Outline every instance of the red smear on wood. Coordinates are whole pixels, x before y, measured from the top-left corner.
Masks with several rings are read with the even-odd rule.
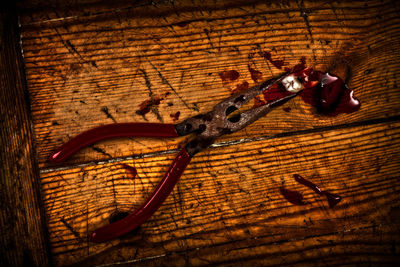
[[[231,70],[227,71],[223,71],[219,73],[219,75],[222,81],[225,82],[230,82],[238,79],[240,75],[236,70]]]
[[[279,69],[283,69],[282,68],[285,64],[284,60],[274,60],[273,61],[272,56],[270,52],[264,51],[261,55],[273,65],[277,68]]]
[[[297,76],[303,81],[304,90],[300,94],[304,102],[308,103],[317,108],[317,111],[322,114],[330,116],[335,116],[342,113],[351,113],[356,111],[360,108],[361,104],[353,95],[353,90],[349,89],[342,79],[334,75],[327,73],[314,70],[310,68],[307,68],[295,74]]]
[[[292,95],[292,93],[288,91],[283,87],[282,83],[277,83],[272,86],[267,90],[263,91],[264,100],[268,103],[281,99],[286,96]]]
[[[178,111],[175,113],[170,114],[170,118],[171,117],[173,121],[175,121],[179,120],[180,112],[181,111]]]
[[[305,102],[317,108],[318,113],[330,116],[335,116],[342,113],[351,113],[357,111],[360,107],[360,102],[355,98],[351,89],[349,89],[342,79],[337,76],[325,72],[315,71],[311,68],[306,68],[306,61],[304,57],[302,57],[299,63],[291,68],[285,66],[285,71],[293,73],[302,82],[304,89],[299,93],[304,102]],[[277,100],[291,94],[280,84],[273,86],[269,89],[263,92],[264,98],[267,103]],[[273,61],[269,52],[264,52],[263,55],[268,61]]]
[[[263,78],[262,72],[259,71],[254,69],[249,65],[248,64],[248,69],[251,75],[252,80],[256,83],[262,82]]]
[[[249,87],[249,83],[247,81],[243,81],[243,82],[237,85],[235,89],[231,92],[232,95],[235,94],[239,93],[248,89]]]
[[[261,100],[259,96],[255,96],[257,97],[254,97],[254,101],[253,108],[255,108],[265,105],[266,103],[265,101]]]
[[[160,104],[160,103],[164,98],[157,96],[155,96],[142,102],[139,106],[139,110],[136,111],[136,113],[140,115],[144,115],[148,113],[151,109],[152,107]]]
[[[137,176],[137,172],[136,168],[127,164],[122,164],[122,167],[127,171],[128,177],[128,178],[133,179]]]

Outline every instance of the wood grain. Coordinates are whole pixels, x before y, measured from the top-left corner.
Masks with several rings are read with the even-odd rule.
[[[0,244],[0,266],[49,266],[49,247],[46,239],[47,235],[44,218],[44,211],[41,205],[39,177],[39,173],[36,164],[31,121],[29,114],[28,101],[26,88],[18,29],[16,8],[0,4],[0,148],[0,190],[1,194],[0,207],[0,229],[1,233]]]
[[[116,1],[88,0],[79,1],[34,0],[19,4],[22,42],[41,180],[52,253],[55,265],[178,265],[278,265],[395,264],[400,262],[399,252],[400,94],[397,83],[400,72],[400,4],[395,1],[360,1],[338,2],[308,1],[136,1]],[[194,158],[170,197],[157,213],[137,231],[117,240],[102,244],[88,243],[88,234],[118,212],[129,212],[142,202],[162,176],[186,138],[156,140],[143,138],[105,141],[83,150],[63,165],[51,165],[45,161],[55,148],[82,131],[107,123],[140,121],[172,123],[173,119],[170,115],[180,111],[179,121],[209,110],[244,82],[254,85],[249,68],[259,70],[265,80],[282,72],[261,56],[264,51],[271,52],[273,59],[284,59],[286,66],[294,66],[303,56],[309,66],[336,74],[346,80],[362,104],[358,112],[331,117],[322,116],[298,97],[287,104],[292,111],[276,110],[240,132],[219,138],[214,146]],[[337,207],[330,209],[325,199],[296,183],[292,176],[299,173],[322,187],[345,197]],[[303,192],[307,205],[295,206],[286,201],[278,190],[281,185]],[[154,96],[164,96],[164,100],[143,117],[136,112],[142,102]],[[219,72],[236,69],[240,78],[231,82],[222,82]],[[124,163],[139,170],[136,179],[122,167]]]
[[[125,170],[116,164],[106,164],[46,173],[41,173],[53,255],[57,266],[79,262],[84,265],[89,264],[111,263],[118,261],[133,261],[147,265],[154,257],[163,262],[169,262],[171,257],[178,265],[184,264],[185,257],[193,265],[224,263],[270,256],[260,263],[277,264],[311,261],[316,257],[323,261],[327,255],[327,263],[335,263],[335,257],[328,255],[345,255],[351,262],[370,254],[369,248],[380,247],[370,259],[383,259],[389,254],[388,262],[399,260],[398,254],[384,251],[387,247],[398,246],[398,238],[389,234],[399,232],[399,224],[391,220],[390,211],[398,209],[400,203],[398,170],[400,155],[400,122],[394,122],[285,137],[210,149],[194,158],[173,193],[155,215],[136,232],[121,239],[101,244],[88,243],[87,237],[93,229],[106,223],[112,214],[123,211],[129,211],[141,203],[160,179],[174,155],[159,156],[120,162],[136,167],[138,171],[138,178],[130,179]],[[315,182],[324,189],[341,195],[344,199],[336,208],[330,209],[325,198],[296,183],[292,177],[296,172]],[[295,189],[305,194],[306,206],[295,206],[286,201],[279,192],[279,187],[283,184],[290,189]],[[346,245],[348,239],[360,246]],[[365,236],[357,237],[357,233],[366,232]],[[86,262],[80,262],[85,256],[89,258]],[[315,247],[318,253],[309,253]]]
[[[396,81],[400,71],[398,53],[400,49],[398,5],[390,1],[334,4],[307,2],[304,7],[293,1],[284,6],[257,4],[223,9],[206,6],[207,11],[192,9],[188,11],[184,8],[164,13],[160,19],[141,9],[121,10],[99,16],[79,16],[64,20],[51,20],[37,24],[27,22],[22,27],[22,38],[28,81],[32,102],[32,110],[38,147],[40,167],[49,166],[45,162],[50,153],[58,146],[80,132],[106,123],[135,121],[172,122],[170,115],[180,110],[181,120],[202,112],[207,112],[217,103],[229,95],[238,84],[246,80],[252,86],[248,65],[262,72],[264,80],[281,73],[258,54],[263,51],[271,51],[274,58],[286,60],[288,67],[298,63],[301,57],[305,57],[308,65],[321,70],[330,70],[348,80],[350,86],[362,103],[361,112],[332,118],[317,116],[313,108],[299,100],[291,102],[292,113],[274,112],[240,133],[223,137],[221,141],[258,137],[261,133],[270,134],[398,115],[400,98]],[[129,156],[175,148],[181,140],[167,140],[130,139],[103,142],[78,154],[70,163],[75,163]],[[141,103],[153,95],[161,96],[167,93],[172,93],[144,118],[135,113]],[[225,85],[217,73],[229,69],[237,70],[240,74],[239,80]],[[169,8],[161,5],[157,7],[158,13]],[[301,16],[303,9],[307,11],[307,17]],[[343,72],[343,66],[348,68],[348,73]],[[182,21],[188,24],[182,27]]]

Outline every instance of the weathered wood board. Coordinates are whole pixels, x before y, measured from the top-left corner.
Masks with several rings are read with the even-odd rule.
[[[32,132],[32,123],[30,115],[25,76],[21,51],[18,27],[18,18],[16,6],[2,4],[0,6],[0,266],[49,266],[49,246],[47,240],[47,232],[43,206],[40,198],[41,186],[39,180],[39,172],[35,155],[35,145]]]
[[[54,263],[59,266],[72,264],[85,265],[134,263],[146,265],[158,265],[167,263],[200,265],[248,263],[269,265],[317,262],[323,264],[352,263],[394,263],[399,261],[399,149],[400,94],[397,83],[400,72],[399,4],[394,1],[357,1],[345,2],[297,1],[274,2],[210,1],[118,2],[113,5],[95,1],[68,1],[64,3],[33,1],[20,6],[21,35],[44,200]],[[167,169],[177,149],[187,138],[155,140],[145,138],[109,140],[87,148],[62,165],[52,165],[46,161],[51,151],[80,132],[106,123],[139,121],[175,123],[170,114],[181,113],[178,121],[209,110],[244,82],[254,85],[249,68],[257,69],[266,80],[282,72],[262,56],[262,52],[270,52],[275,60],[284,60],[286,66],[294,66],[304,57],[308,66],[324,71],[331,71],[346,80],[362,104],[360,111],[333,117],[318,115],[313,108],[298,98],[287,104],[291,109],[289,113],[279,108],[240,132],[220,138],[217,145],[195,157],[171,196],[157,213],[136,232],[121,239],[103,244],[89,243],[87,236],[95,228],[106,223],[111,215],[119,211],[130,211],[146,197]],[[343,196],[343,201],[331,210],[324,199],[295,183],[291,175],[296,173],[303,175],[322,186]],[[286,201],[278,191],[281,184],[304,192],[307,206],[295,206]],[[144,116],[136,112],[143,101],[155,96],[164,97],[161,103]],[[229,82],[221,80],[220,72],[233,69],[239,73],[239,78]],[[121,166],[124,162],[138,169],[138,177],[132,178]]]

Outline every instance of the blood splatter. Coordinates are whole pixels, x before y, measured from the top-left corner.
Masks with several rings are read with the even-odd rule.
[[[219,73],[219,75],[221,79],[224,83],[226,82],[230,82],[238,79],[240,75],[236,70],[230,70],[228,71],[223,71]]]
[[[300,93],[300,95],[303,101],[315,107],[318,113],[329,116],[335,116],[342,113],[351,113],[357,111],[360,107],[360,102],[354,96],[353,90],[349,89],[343,80],[337,76],[326,72],[315,71],[311,68],[307,68],[306,65],[305,58],[301,57],[300,63],[291,68],[285,67],[285,70],[294,74],[302,83],[304,88]],[[280,83],[263,92],[264,100],[268,103],[292,94]],[[270,53],[266,52],[267,58],[269,58]]]
[[[139,106],[139,110],[138,110],[135,112],[139,115],[144,115],[150,112],[151,108],[154,106],[155,106],[159,105],[164,98],[158,96],[154,96],[142,102]]]
[[[137,172],[136,168],[127,164],[122,164],[122,167],[127,171],[128,177],[128,178],[133,179],[137,176]]]
[[[256,83],[262,82],[263,78],[262,72],[259,71],[254,69],[249,65],[248,64],[248,69],[251,75],[252,80]]]
[[[266,102],[262,100],[261,99],[259,96],[255,96],[257,97],[254,97],[254,101],[253,108],[256,108],[262,106],[266,104]]]
[[[351,113],[357,111],[360,107],[360,102],[354,96],[353,90],[349,89],[342,79],[334,75],[314,70],[307,68],[297,74],[303,81],[304,90],[300,94],[304,102],[308,103],[315,107],[319,113],[329,116],[335,116],[342,113]]]
[[[262,52],[261,55],[273,65],[277,68],[279,69],[283,69],[282,68],[285,64],[284,60],[273,60],[272,57],[271,53],[266,51]]]
[[[179,120],[180,112],[181,111],[178,111],[175,113],[170,114],[170,118],[171,117],[173,121],[175,121]]]
[[[267,90],[263,91],[264,100],[268,103],[278,100],[286,96],[288,96],[294,94],[286,90],[286,88],[281,84],[283,83],[277,83],[272,86]]]
[[[242,83],[236,85],[236,87],[231,93],[232,95],[235,94],[242,92],[248,89],[249,87],[249,83],[247,81],[243,81]]]

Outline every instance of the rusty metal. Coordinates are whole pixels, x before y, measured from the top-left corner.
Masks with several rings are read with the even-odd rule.
[[[257,120],[261,117],[265,115],[275,107],[283,104],[297,95],[296,93],[262,106],[229,116],[229,115],[238,110],[252,99],[282,80],[287,77],[291,73],[285,73],[280,76],[248,89],[243,92],[235,94],[216,105],[212,111],[188,119],[176,125],[177,132],[181,135],[186,135],[192,133],[197,133],[197,136],[187,144],[186,148],[189,154],[193,156],[195,154],[211,145],[215,140],[218,137],[225,134],[229,134],[240,130]]]

